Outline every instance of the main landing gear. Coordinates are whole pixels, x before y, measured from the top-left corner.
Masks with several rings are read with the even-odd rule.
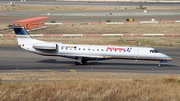
[[[80,58],[79,56],[78,61],[75,62],[75,65],[82,65],[87,64],[87,61],[83,60],[81,56]]]
[[[87,64],[87,61],[84,61],[80,62],[76,61],[75,64],[76,65],[83,65]]]

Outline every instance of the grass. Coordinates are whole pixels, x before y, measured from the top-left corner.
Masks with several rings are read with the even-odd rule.
[[[115,34],[119,33],[124,34],[130,34],[147,33],[151,34],[158,33],[171,34],[169,33],[180,34],[180,28],[179,30],[180,23],[176,23],[172,24],[152,24],[132,25],[84,25],[74,24],[74,26],[67,25],[61,26],[63,25],[51,26],[45,29],[33,31],[30,32],[30,34],[36,34],[40,33],[47,34],[68,34],[66,33],[73,34],[82,34],[87,33],[92,34],[96,34],[100,33],[107,34],[111,33],[111,34],[115,33]],[[138,46],[138,45],[145,46],[149,46],[156,47],[154,46],[173,47],[180,47],[180,41],[178,37],[78,37],[68,38],[54,37],[56,38],[45,37],[43,38],[37,37],[37,39],[48,41],[55,41],[65,43],[85,44],[90,44],[109,45],[119,45]],[[12,45],[13,44],[17,44],[16,38],[0,37],[0,44],[6,45],[8,44]],[[4,30],[0,32],[2,33],[0,34],[7,33],[13,33],[13,31],[11,30]],[[127,41],[129,40],[133,40],[133,42]]]
[[[66,101],[124,101],[166,101],[172,100],[179,101],[180,99],[179,94],[180,96],[180,85],[178,82],[180,78],[180,75],[175,75],[174,78],[169,78],[169,75],[161,74],[137,74],[129,73],[131,74],[121,73],[82,73],[54,72],[50,72],[34,72],[10,73],[4,74],[6,73],[1,73],[2,80],[10,79],[10,81],[13,77],[15,81],[16,80],[26,79],[29,81],[23,82],[19,82],[13,81],[8,83],[4,81],[0,86],[0,97],[2,101],[6,100],[11,101],[17,100],[22,101],[26,100],[27,101],[57,101],[61,100]],[[33,81],[29,78],[34,78],[38,76],[40,80],[37,82]]]
[[[49,37],[42,37],[44,38],[38,37],[33,37],[36,39],[47,41],[60,42],[70,44],[84,44],[101,45],[112,45],[129,46],[143,46],[160,47],[180,47],[180,44],[179,37],[71,37],[62,37],[64,38],[58,37],[53,37],[55,38]],[[17,45],[17,42],[15,37],[11,38],[7,37],[0,37],[0,44],[3,45]]]
[[[80,23],[76,24],[76,23],[72,25],[56,25],[54,26],[52,25],[44,29],[32,31],[29,33],[34,34],[69,34],[172,34],[180,34],[180,28],[179,30],[180,23],[168,24],[149,24],[131,25],[84,25],[84,23],[82,23],[82,26]],[[0,30],[1,35],[2,34],[13,33],[13,31],[11,30]],[[7,25],[2,26],[2,28],[0,28],[1,29],[6,28]],[[70,29],[72,30],[69,30]]]
[[[31,5],[25,4],[27,5],[17,4],[12,4],[14,5],[8,4],[0,4],[0,10],[8,10],[6,11],[14,10],[12,11],[17,10],[38,10],[36,9],[41,10],[123,10],[136,9],[134,10],[139,9],[139,6],[73,6],[65,5],[61,6],[63,5],[58,6],[54,5],[50,6],[52,5]],[[166,6],[168,7],[160,6],[148,6],[147,9],[180,9],[180,7],[176,6]],[[5,7],[6,9],[3,8]]]
[[[165,34],[170,34],[172,33],[176,34],[180,34],[180,28],[179,30],[180,23],[176,23],[172,24],[149,24],[131,25],[87,25],[73,24],[73,26],[69,25],[63,25],[49,26],[48,28],[40,30],[33,31],[31,32],[32,34],[35,33],[35,34],[39,33],[48,34],[159,34],[157,33]],[[72,30],[69,30],[70,29]]]
[[[14,37],[0,37],[0,45],[17,45],[18,44],[16,38]]]
[[[32,34],[67,34],[157,34],[180,34],[180,28],[179,30],[180,23],[168,24],[149,24],[131,25],[86,25],[82,22],[83,23],[74,23],[71,25],[57,25],[53,26],[53,25],[50,26],[45,29],[33,31],[29,32]],[[0,32],[2,34],[13,33],[12,30],[3,30],[1,31]],[[7,28],[7,25],[4,25],[4,28]],[[2,24],[2,28],[0,28],[1,29],[3,29],[3,25]],[[70,29],[72,30],[69,30]]]

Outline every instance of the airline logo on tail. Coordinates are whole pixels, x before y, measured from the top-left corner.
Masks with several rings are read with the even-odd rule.
[[[18,35],[28,35],[27,29],[26,31],[25,28],[20,26],[9,25],[9,27],[13,28],[15,33]]]

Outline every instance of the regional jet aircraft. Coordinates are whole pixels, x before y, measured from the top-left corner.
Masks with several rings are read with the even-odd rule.
[[[14,29],[14,31],[16,35],[19,46],[24,49],[33,53],[40,54],[38,55],[53,56],[59,56],[69,58],[76,59],[75,65],[83,65],[87,63],[87,61],[94,60],[99,60],[118,59],[138,60],[146,60],[159,61],[158,67],[163,65],[160,63],[168,62],[173,59],[168,56],[160,52],[153,48],[147,47],[141,47],[121,46],[110,46],[94,45],[90,45],[70,44],[64,44],[56,42],[49,42],[37,40],[32,38],[24,27],[11,25],[9,27]]]

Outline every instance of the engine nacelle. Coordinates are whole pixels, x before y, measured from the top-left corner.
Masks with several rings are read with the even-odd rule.
[[[35,43],[37,44],[33,44],[33,48],[40,51],[47,52],[58,52],[58,45],[55,43]]]

